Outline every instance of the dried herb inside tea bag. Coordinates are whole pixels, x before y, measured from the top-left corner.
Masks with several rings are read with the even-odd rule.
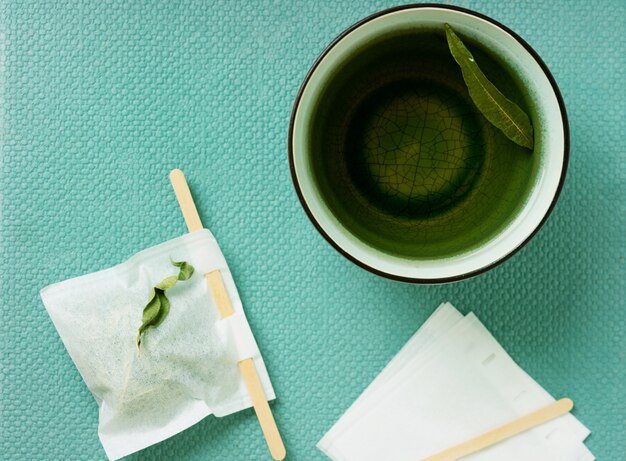
[[[179,281],[186,281],[193,275],[194,269],[191,265],[184,261],[176,262],[172,261],[172,265],[179,268],[179,274],[170,276],[164,279],[155,286],[151,291],[150,299],[143,311],[142,320],[142,324],[138,331],[136,340],[137,348],[141,346],[141,336],[147,329],[159,326],[168,314],[170,309],[170,302],[166,295],[166,291],[171,288]]]

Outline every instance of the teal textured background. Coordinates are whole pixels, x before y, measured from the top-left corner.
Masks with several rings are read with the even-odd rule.
[[[361,18],[396,3],[387,1],[132,2],[122,1],[75,2],[66,0],[47,3],[22,1],[3,4],[0,11],[1,209],[2,280],[0,458],[8,460],[105,460],[97,435],[97,407],[67,354],[39,299],[38,290],[49,283],[114,265],[146,247],[182,234],[185,228],[166,175],[175,166],[186,172],[205,224],[215,233],[229,262],[279,397],[273,408],[292,461],[324,460],[314,445],[439,303],[448,299],[463,311],[474,310],[513,357],[554,396],[571,396],[577,405],[575,413],[593,432],[588,444],[600,460],[626,460],[626,410],[624,406],[626,374],[626,251],[625,54],[626,4],[619,1],[470,1],[454,3],[486,14],[514,29],[539,52],[553,72],[567,103],[571,128],[571,164],[562,197],[547,225],[518,255],[492,271],[471,280],[444,286],[411,286],[378,278],[344,260],[318,235],[300,207],[291,184],[285,149],[290,109],[300,83],[315,58],[338,33]],[[131,460],[261,460],[269,458],[252,410],[221,419],[210,417],[184,433],[133,456]]]

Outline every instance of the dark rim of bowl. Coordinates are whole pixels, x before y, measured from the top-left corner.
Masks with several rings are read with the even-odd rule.
[[[404,5],[383,10],[371,15],[352,25],[335,38],[318,57],[308,72],[298,92],[293,106],[289,124],[288,151],[289,162],[292,180],[299,200],[309,219],[320,234],[343,256],[357,265],[377,275],[390,279],[403,282],[421,284],[438,284],[458,281],[467,279],[485,272],[499,265],[513,256],[534,237],[543,226],[553,210],[562,191],[569,163],[570,148],[569,124],[565,106],[561,93],[555,80],[547,66],[535,50],[521,37],[505,25],[483,14],[463,8],[454,6],[428,3]],[[325,232],[310,210],[305,200],[297,178],[294,161],[293,140],[293,133],[296,113],[298,109],[302,95],[311,77],[323,59],[337,43],[353,31],[376,18],[395,12],[410,9],[420,8],[434,8],[450,10],[466,13],[492,23],[509,34],[525,48],[540,66],[550,82],[559,104],[563,122],[564,140],[564,154],[561,175],[558,186],[552,201],[545,215],[528,237],[515,248],[501,258],[479,269],[455,276],[432,279],[426,279],[400,276],[382,271],[366,264],[343,249]]]

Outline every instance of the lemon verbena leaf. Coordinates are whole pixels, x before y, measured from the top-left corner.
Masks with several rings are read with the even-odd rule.
[[[137,348],[139,349],[142,340],[142,336],[146,330],[159,326],[169,314],[170,308],[170,302],[166,295],[166,291],[174,286],[179,280],[182,281],[188,280],[193,274],[195,268],[186,262],[172,262],[173,265],[179,268],[179,274],[166,277],[153,288],[151,290],[149,300],[142,313],[142,323],[138,331],[136,339]]]
[[[532,150],[534,144],[533,129],[528,115],[517,105],[505,97],[487,78],[480,69],[473,56],[449,24],[445,24],[446,37],[452,56],[460,67],[472,101],[489,122],[501,131],[511,140],[517,144]]]

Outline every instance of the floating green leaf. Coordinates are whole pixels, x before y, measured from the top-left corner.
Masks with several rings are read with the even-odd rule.
[[[453,57],[460,67],[471,98],[477,107],[490,123],[500,130],[512,141],[524,147],[533,149],[533,129],[528,116],[522,109],[503,95],[487,78],[480,69],[473,56],[460,39],[449,24],[445,24],[446,35],[448,44]]]
[[[186,262],[176,262],[172,261],[172,264],[180,269],[178,275],[168,276],[152,288],[149,301],[143,311],[142,318],[142,324],[138,331],[136,339],[137,348],[139,349],[143,333],[148,329],[159,326],[167,316],[170,310],[170,303],[165,293],[169,289],[173,287],[179,280],[184,281],[189,279],[193,274],[195,268]]]

